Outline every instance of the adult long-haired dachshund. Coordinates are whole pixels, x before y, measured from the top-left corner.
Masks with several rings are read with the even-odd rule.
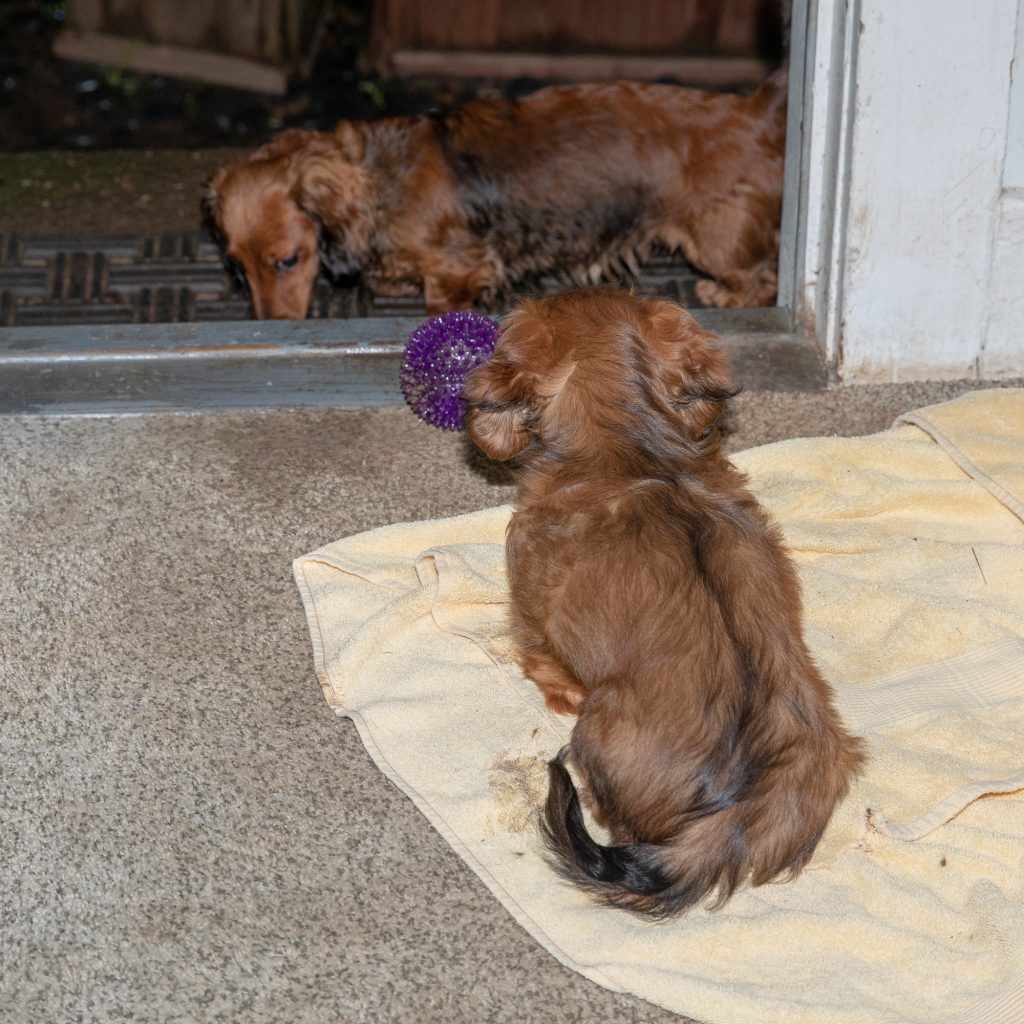
[[[522,303],[506,321],[492,359],[471,373],[465,388],[468,435],[488,457],[519,460],[517,496],[507,538],[512,625],[523,667],[554,711],[579,714],[568,746],[550,766],[550,789],[543,821],[547,842],[561,872],[607,903],[656,917],[672,914],[713,896],[723,903],[745,880],[755,885],[795,874],[807,863],[861,760],[860,743],[845,731],[802,637],[799,581],[776,528],[745,486],[745,479],[718,450],[715,422],[732,389],[726,357],[689,314],[674,304],[592,289]],[[595,820],[610,832],[611,845],[600,845],[586,830],[575,786],[563,763],[569,752]]]
[[[632,270],[656,242],[678,251],[712,279],[698,283],[700,301],[719,306],[763,305],[774,301],[783,171],[787,75],[780,70],[750,96],[715,93],[668,85],[623,82],[546,88],[520,100],[481,99],[442,115],[340,123],[333,133],[289,129],[244,160],[219,169],[203,197],[206,214],[230,261],[245,275],[256,318],[300,318],[306,315],[320,261],[334,278],[362,272],[380,295],[424,295],[430,313],[492,301],[518,280],[549,271],[561,272],[580,283],[595,283],[623,265]]]

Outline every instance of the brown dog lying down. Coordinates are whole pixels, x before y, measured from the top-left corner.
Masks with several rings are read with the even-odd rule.
[[[681,252],[696,267],[715,279],[697,285],[701,302],[722,306],[764,305],[774,301],[783,169],[786,91],[785,72],[778,72],[750,96],[711,93],[676,86],[620,82],[543,89],[521,100],[479,100],[442,115],[341,123],[333,133],[288,130],[241,162],[220,168],[203,198],[207,216],[231,260],[247,278],[255,318],[302,318],[307,312],[320,259],[333,277],[363,272],[380,295],[414,295],[423,290],[429,313],[491,301],[517,280],[555,269],[582,283],[594,283],[623,264],[632,269],[656,241]]]
[[[719,905],[745,880],[757,885],[798,872],[808,861],[861,760],[859,741],[846,733],[802,638],[798,581],[777,529],[746,488],[744,478],[718,450],[714,423],[732,389],[726,358],[688,313],[670,303],[593,289],[523,303],[506,321],[493,357],[470,375],[465,389],[468,435],[490,458],[519,460],[518,490],[506,541],[513,629],[524,668],[554,711],[579,714],[568,748],[595,820],[609,830],[613,846],[598,845],[586,831],[574,785],[560,758],[552,762],[544,826],[548,844],[562,873],[604,901],[652,916],[668,916],[716,893]]]

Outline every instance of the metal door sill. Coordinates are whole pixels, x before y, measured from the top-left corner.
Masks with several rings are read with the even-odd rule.
[[[332,320],[205,322],[165,324],[15,327],[0,329],[0,415],[118,415],[310,408],[351,409],[402,403],[398,374],[405,342],[423,318],[398,316]],[[748,390],[819,390],[827,385],[825,366],[814,341],[794,333],[788,312],[780,308],[729,310],[693,309],[693,315],[708,329],[718,334],[733,360],[736,381]]]

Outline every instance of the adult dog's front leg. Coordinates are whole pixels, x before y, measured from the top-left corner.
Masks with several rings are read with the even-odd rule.
[[[434,275],[424,277],[424,298],[428,315],[436,315],[447,311],[471,308],[479,297],[481,288],[474,288],[470,277],[457,277],[453,275]]]
[[[480,241],[471,236],[467,239],[447,240],[443,245],[424,253],[420,261],[420,271],[423,282],[425,299],[428,313],[435,314],[449,310],[470,308],[479,300],[482,294],[496,287],[500,280],[500,266],[492,252]]]

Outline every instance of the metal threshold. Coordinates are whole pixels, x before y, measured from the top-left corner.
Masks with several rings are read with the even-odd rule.
[[[125,325],[27,326],[0,329],[0,414],[96,415],[257,410],[297,408],[355,408],[402,403],[398,376],[405,341],[423,318],[398,316],[332,320],[207,322]],[[699,323],[718,334],[733,358],[736,381],[748,390],[816,390],[826,387],[826,370],[814,340],[794,334],[789,313],[781,308],[740,310],[693,310]]]

